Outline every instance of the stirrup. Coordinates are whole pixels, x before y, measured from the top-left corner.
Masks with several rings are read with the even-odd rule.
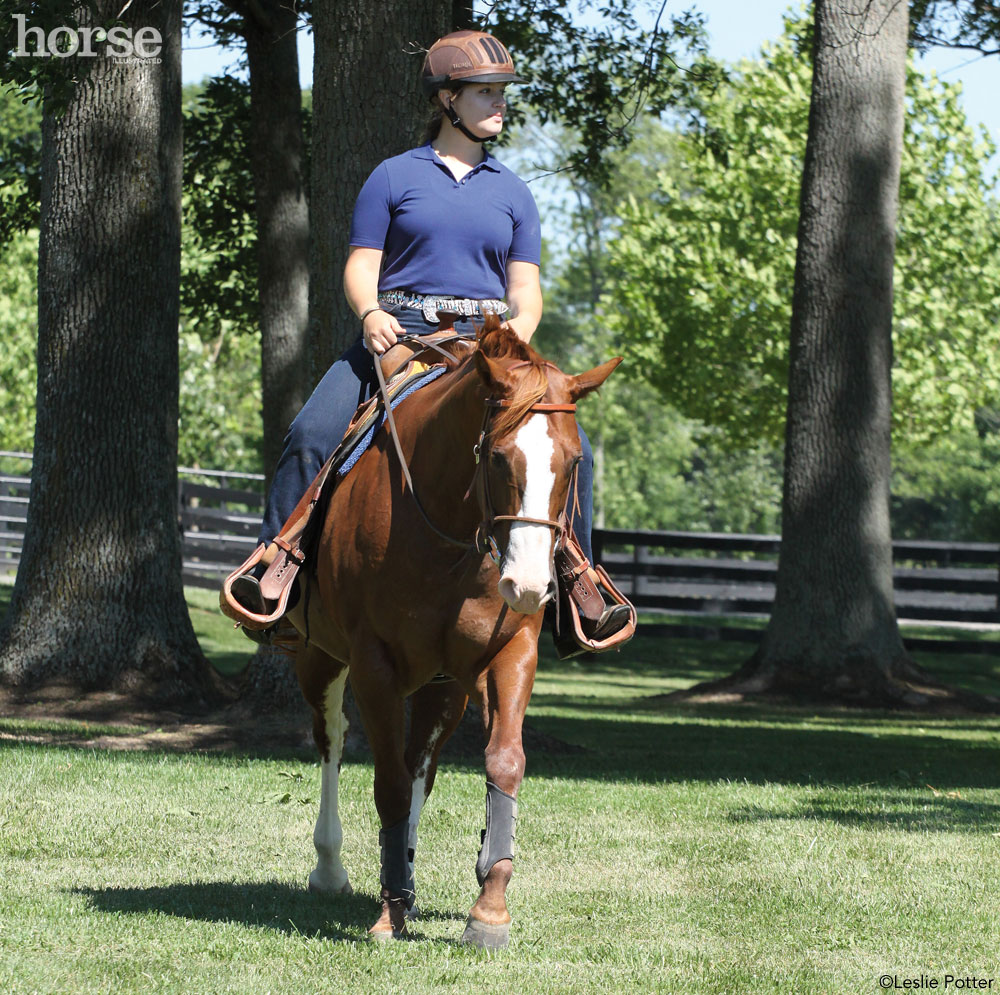
[[[559,624],[555,633],[556,648],[560,659],[566,659],[584,652],[601,652],[624,645],[634,635],[637,622],[636,609],[617,588],[601,565],[591,566],[574,537],[566,536],[563,547],[558,553],[556,566],[559,583]]]
[[[298,570],[299,563],[288,563],[289,555],[283,548],[265,573],[260,586],[260,604],[247,606],[233,591],[234,584],[241,579],[246,580],[253,569],[261,560],[266,548],[262,542],[245,562],[229,575],[223,583],[220,595],[220,609],[224,614],[246,630],[254,632],[263,632],[275,626],[286,613],[293,580]],[[278,593],[274,599],[267,598],[267,589],[264,583],[272,574],[278,574],[278,585],[272,589]],[[245,592],[246,585],[240,584],[237,588],[243,587]]]

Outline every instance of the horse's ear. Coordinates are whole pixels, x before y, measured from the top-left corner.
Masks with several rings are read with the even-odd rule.
[[[586,372],[575,376],[571,378],[570,391],[571,399],[575,401],[601,386],[607,378],[622,361],[622,357],[616,357]]]
[[[510,392],[512,388],[509,375],[502,365],[485,354],[480,347],[474,354],[475,363],[479,374],[484,383],[493,391],[501,394]]]

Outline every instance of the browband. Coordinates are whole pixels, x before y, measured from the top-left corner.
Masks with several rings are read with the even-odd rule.
[[[550,412],[574,412],[578,409],[576,403],[559,403],[539,402],[530,406],[526,411],[547,413]],[[512,406],[512,401],[505,399],[500,399],[488,398],[485,403],[488,407],[497,408],[507,408]]]

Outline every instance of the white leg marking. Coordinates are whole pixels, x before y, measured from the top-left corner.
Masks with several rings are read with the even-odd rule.
[[[530,614],[538,610],[547,599],[551,572],[550,552],[553,539],[552,529],[546,526],[516,522],[511,525],[509,544],[501,567],[501,580],[497,590],[515,611]],[[525,487],[519,515],[549,520],[551,495],[555,482],[555,473],[552,467],[554,444],[549,432],[549,421],[544,414],[536,413],[521,426],[513,440],[525,457],[526,463]]]
[[[439,739],[443,731],[443,725],[438,725],[433,730],[428,740],[428,751],[421,756],[420,762],[415,772],[411,790],[411,803],[408,824],[408,846],[410,853],[415,855],[418,839],[418,825],[427,796],[427,783],[428,779],[432,745]],[[412,875],[414,868],[414,861],[410,859],[410,871]]]
[[[330,743],[329,758],[321,761],[321,799],[319,813],[313,836],[318,859],[316,868],[309,876],[309,890],[327,893],[351,893],[347,871],[341,861],[343,834],[338,808],[339,769],[347,727],[347,721],[342,708],[343,696],[347,675],[347,668],[327,688],[324,705],[326,730]]]

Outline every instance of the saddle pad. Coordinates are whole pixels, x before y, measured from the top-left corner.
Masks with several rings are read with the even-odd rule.
[[[372,441],[385,422],[385,411],[380,409],[378,415],[354,446],[350,453],[336,469],[336,475],[342,478],[351,470],[361,456],[370,446]],[[391,408],[395,409],[400,402],[422,387],[435,380],[447,371],[444,366],[434,366],[402,389],[390,402]]]

